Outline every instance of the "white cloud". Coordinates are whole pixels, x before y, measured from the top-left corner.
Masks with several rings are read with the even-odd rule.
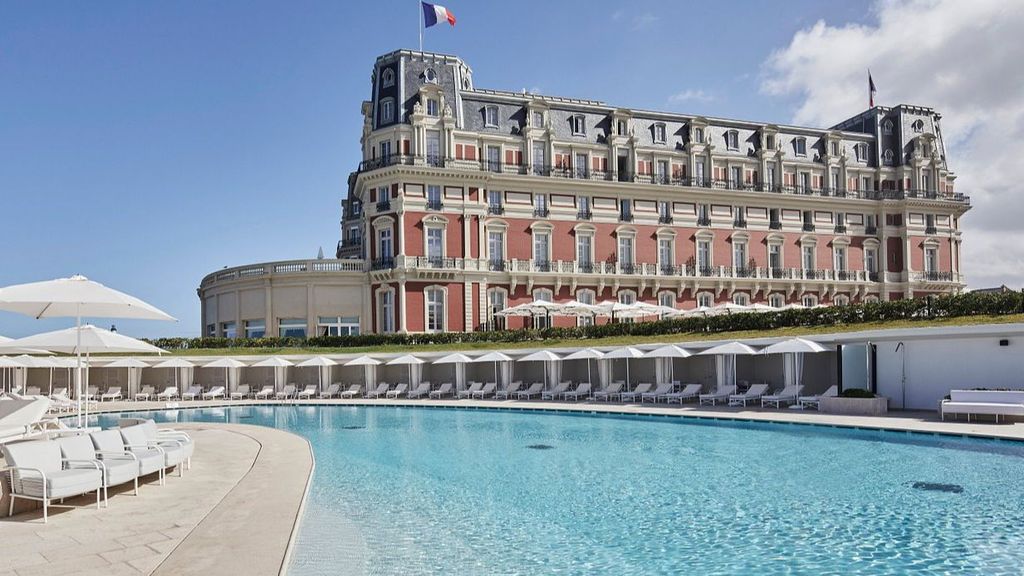
[[[653,14],[649,13],[644,13],[636,16],[632,19],[631,28],[632,31],[637,31],[649,28],[658,22],[659,18]]]
[[[867,68],[871,70],[877,88],[876,103],[884,105],[913,104],[931,107],[941,113],[950,169],[957,173],[956,190],[971,196],[973,208],[961,221],[965,236],[961,263],[971,288],[1005,283],[1015,287],[1024,286],[1024,195],[1019,192],[1020,164],[1024,154],[1024,69],[1019,48],[1024,24],[1024,3],[993,0],[878,0],[874,8],[875,24],[833,26],[821,21],[796,33],[788,46],[773,53],[763,67],[762,91],[770,95],[795,95],[800,99],[793,121],[799,124],[827,126],[867,109]]]
[[[669,96],[668,101],[671,103],[696,102],[709,102],[714,100],[714,97],[710,94],[702,90],[688,89]]]

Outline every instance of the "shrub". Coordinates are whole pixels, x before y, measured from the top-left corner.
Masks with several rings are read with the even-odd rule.
[[[695,317],[636,323],[613,323],[581,327],[410,334],[363,334],[352,336],[316,336],[307,338],[281,337],[241,338],[162,338],[150,340],[153,345],[166,349],[194,349],[235,347],[253,348],[407,346],[430,344],[489,342],[494,343],[534,342],[550,339],[592,339],[617,336],[647,336],[673,334],[713,334],[740,331],[774,330],[779,328],[832,326],[866,322],[886,322],[900,320],[921,320],[982,315],[1003,315],[1024,313],[1024,292],[993,293],[970,293],[938,296],[926,299],[915,299],[763,313],[745,313],[708,317]]]
[[[841,392],[840,397],[847,398],[874,398],[876,394],[874,394],[868,390],[856,388],[850,389],[845,389]]]

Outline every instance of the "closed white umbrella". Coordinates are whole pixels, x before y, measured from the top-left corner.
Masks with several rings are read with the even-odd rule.
[[[330,376],[329,368],[338,364],[337,362],[326,357],[322,356],[315,356],[296,365],[299,367],[317,367],[318,371],[318,383],[319,391],[323,392],[323,376],[324,368],[328,368],[328,376]]]
[[[175,321],[170,315],[139,299],[89,280],[80,274],[69,278],[9,286],[0,289],[0,310],[11,311],[39,318],[52,317],[75,317],[77,329],[81,335],[82,317],[122,318]],[[81,387],[82,383],[82,347],[80,342],[75,346],[76,364],[76,396],[78,407],[78,426],[82,425]]]
[[[587,360],[588,374],[588,382],[593,385],[591,370],[591,364],[593,359],[601,359],[605,357],[605,353],[595,349],[589,348],[585,348],[572,353],[564,357],[563,360],[578,360],[583,359]]]
[[[412,379],[412,367],[415,365],[420,365],[426,363],[422,359],[412,355],[406,354],[393,359],[385,363],[388,365],[408,365],[408,384],[411,389],[413,384]]]
[[[344,366],[364,366],[364,385],[368,389],[374,379],[370,377],[374,371],[376,366],[381,364],[381,361],[367,355],[363,355],[356,358],[345,363]]]
[[[225,387],[230,395],[231,391],[231,379],[229,375],[229,371],[234,370],[237,376],[237,370],[247,366],[244,362],[238,360],[233,358],[225,357],[207,363],[202,366],[204,368],[223,368],[225,371]]]
[[[110,363],[105,366],[107,368],[126,368],[126,383],[127,385],[126,398],[132,398],[132,371],[148,367],[149,364],[135,358],[124,358]]]
[[[473,362],[473,358],[461,353],[453,353],[431,362],[434,364],[452,364],[454,367],[454,377],[457,390],[461,390],[465,382],[465,364]]]
[[[256,367],[270,367],[274,368],[274,381],[275,391],[277,391],[280,387],[279,377],[282,372],[286,372],[287,368],[294,365],[291,361],[278,357],[271,357],[256,363],[251,366]]]
[[[543,363],[544,378],[545,390],[549,389],[548,384],[548,363],[561,360],[561,357],[547,350],[542,350],[517,359],[520,362],[538,361]]]
[[[626,380],[627,390],[631,390],[630,385],[630,359],[639,358],[643,358],[644,356],[643,352],[633,347],[622,347],[614,350],[605,354],[605,359],[626,359]]]
[[[753,355],[758,354],[758,351],[748,345],[738,342],[729,342],[699,352],[700,355],[716,355],[716,372],[719,385],[736,385],[736,356],[741,355]]]
[[[784,362],[784,373],[786,385],[800,385],[802,381],[803,366],[805,353],[818,353],[832,350],[833,349],[820,343],[800,338],[792,338],[771,345],[761,350],[761,354],[776,354],[781,353],[786,355]]]
[[[504,353],[498,352],[490,352],[474,359],[473,362],[494,362],[495,383],[500,383],[498,376],[498,370],[497,366],[498,362],[510,362],[514,360]]]
[[[666,358],[670,359],[669,365],[670,367],[670,380],[674,380],[674,359],[679,358],[688,358],[693,354],[685,349],[676,345],[671,344],[657,348],[646,353],[644,357],[653,358]]]

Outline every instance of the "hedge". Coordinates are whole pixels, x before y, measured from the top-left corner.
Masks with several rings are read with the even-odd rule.
[[[616,336],[647,336],[673,334],[721,333],[734,331],[767,330],[792,327],[815,327],[902,320],[922,320],[984,315],[994,316],[1024,313],[1024,292],[1007,292],[1003,293],[968,293],[927,298],[761,313],[742,313],[709,317],[694,317],[635,323],[615,323],[578,327],[487,331],[403,334],[365,334],[350,336],[317,336],[306,338],[283,337],[241,338],[232,339],[212,337],[192,338],[163,338],[148,340],[154,345],[164,349],[255,348],[328,347],[332,348],[485,342],[502,343],[540,341],[551,339],[592,339]]]

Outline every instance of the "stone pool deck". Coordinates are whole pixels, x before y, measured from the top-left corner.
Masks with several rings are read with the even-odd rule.
[[[182,478],[172,475],[163,488],[151,480],[142,487],[140,498],[120,492],[105,510],[90,509],[81,498],[66,509],[52,508],[50,523],[44,526],[33,511],[0,520],[0,576],[60,574],[154,574],[158,575],[223,574],[271,575],[283,573],[287,568],[289,547],[298,524],[314,462],[307,441],[292,434],[264,427],[223,423],[175,424],[190,431],[198,443],[192,469]],[[565,411],[607,414],[650,415],[851,427],[1024,440],[1024,422],[992,422],[940,421],[936,412],[895,412],[883,417],[841,416],[803,410],[651,405],[581,402],[577,403],[476,400],[331,400],[301,401],[208,401],[178,402],[176,406],[153,402],[113,402],[100,404],[98,412],[279,404],[300,405],[419,406],[485,409]],[[6,502],[0,499],[0,507],[6,512]]]
[[[40,511],[26,511],[0,521],[0,576],[66,575],[70,574],[125,575],[151,574],[158,575],[223,574],[278,575],[285,568],[292,534],[297,524],[314,461],[307,441],[293,434],[264,427],[233,424],[181,424],[174,427],[187,430],[197,444],[191,467],[182,477],[169,473],[165,486],[160,486],[154,476],[140,486],[140,496],[133,496],[130,488],[111,490],[110,507],[96,510],[93,497],[76,498],[51,507],[49,522],[43,525]],[[7,510],[7,499],[0,499],[3,515]]]

